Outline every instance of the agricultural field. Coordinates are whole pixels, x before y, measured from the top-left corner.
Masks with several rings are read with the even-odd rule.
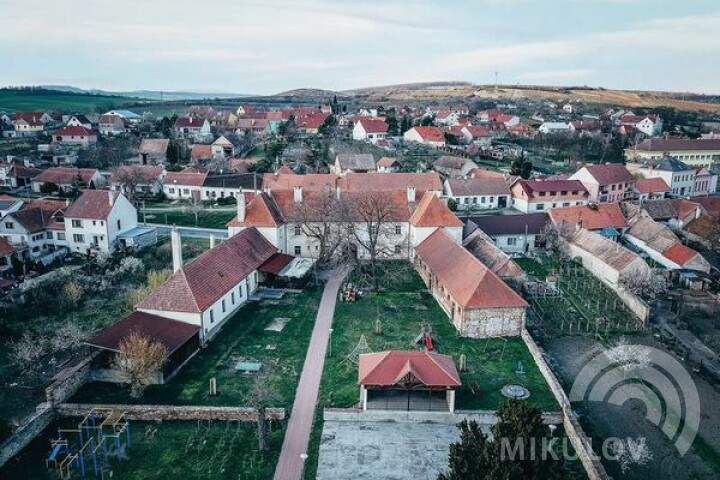
[[[17,110],[38,111],[48,111],[57,110],[90,113],[107,110],[120,107],[131,99],[126,97],[113,96],[76,94],[57,91],[45,91],[37,92],[29,90],[8,90],[0,89],[0,110],[12,112]]]

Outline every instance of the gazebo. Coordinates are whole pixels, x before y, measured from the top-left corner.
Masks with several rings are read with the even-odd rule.
[[[432,411],[455,412],[455,390],[461,383],[455,364],[450,356],[427,351],[384,351],[384,352],[361,354],[359,358],[359,370],[360,398],[363,411],[372,410]]]

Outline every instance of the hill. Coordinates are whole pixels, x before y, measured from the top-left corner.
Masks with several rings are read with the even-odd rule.
[[[130,99],[126,97],[116,96],[87,94],[68,91],[61,91],[36,88],[24,88],[22,89],[0,89],[0,111],[11,112],[19,110],[58,110],[82,112],[86,113],[107,110],[121,107]]]

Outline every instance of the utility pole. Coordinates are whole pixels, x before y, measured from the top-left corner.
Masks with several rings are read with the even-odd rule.
[[[498,91],[499,87],[498,82],[498,78],[499,72],[497,71],[495,71],[495,90]]]

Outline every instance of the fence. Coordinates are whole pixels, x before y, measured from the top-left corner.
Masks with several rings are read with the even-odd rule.
[[[206,420],[252,422],[258,420],[258,410],[254,408],[234,407],[188,406],[160,405],[96,404],[61,403],[55,406],[57,414],[63,417],[81,417],[94,409],[98,415],[103,416],[103,412],[116,411],[124,412],[129,420],[151,421],[161,420],[165,421]],[[266,408],[265,413],[266,420],[285,420],[285,408]]]

